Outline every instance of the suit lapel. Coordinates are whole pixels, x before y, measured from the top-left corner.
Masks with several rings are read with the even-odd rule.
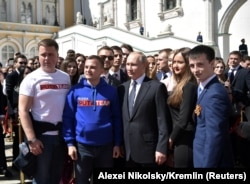
[[[240,66],[236,71],[236,75],[235,75],[231,85],[235,84],[237,78],[241,72],[242,70],[241,71],[242,67]]]
[[[215,77],[210,81],[209,82],[204,88],[197,101],[197,104],[199,104],[207,91],[210,85],[214,83],[219,82],[217,77]]]

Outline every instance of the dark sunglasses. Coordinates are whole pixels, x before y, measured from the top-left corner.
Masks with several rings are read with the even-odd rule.
[[[108,59],[109,60],[113,60],[115,58],[112,56],[101,55],[99,56],[102,60],[106,60],[107,57]]]
[[[19,64],[21,64],[22,66],[22,64],[26,65],[28,63],[26,62],[19,62]]]

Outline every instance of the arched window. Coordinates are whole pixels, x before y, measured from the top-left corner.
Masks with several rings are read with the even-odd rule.
[[[6,46],[2,47],[1,54],[2,52],[1,59],[3,62],[3,63],[7,63],[7,62],[9,58],[13,58],[15,52],[14,48],[10,45],[4,45]]]
[[[7,17],[6,8],[7,10],[6,0],[1,0],[0,3],[0,21],[7,21]]]
[[[29,58],[33,57],[37,55],[38,55],[37,46],[32,47],[29,51],[29,55],[28,53]]]

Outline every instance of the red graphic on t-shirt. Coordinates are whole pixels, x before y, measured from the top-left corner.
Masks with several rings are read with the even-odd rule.
[[[41,90],[52,89],[69,89],[70,85],[68,84],[41,84],[40,87]]]

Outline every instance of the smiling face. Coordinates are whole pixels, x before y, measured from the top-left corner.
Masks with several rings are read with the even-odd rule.
[[[217,63],[214,69],[214,73],[217,75],[220,75],[224,73],[225,67],[223,64],[224,63]]]
[[[113,54],[114,55],[112,50],[109,50],[103,49],[99,51],[98,56],[99,56],[103,59],[104,63],[104,69],[107,71],[110,69],[113,63],[114,58]]]
[[[98,84],[99,80],[100,80],[100,76],[103,72],[103,67],[98,59],[94,58],[89,58],[91,59],[87,59],[85,63],[84,71],[84,75],[87,80],[92,84],[94,85]]]
[[[228,65],[233,68],[237,67],[239,65],[240,61],[241,60],[240,55],[236,54],[230,54],[229,56]]]
[[[189,64],[191,71],[199,82],[203,82],[213,75],[214,74],[213,70],[213,66],[214,62],[212,60],[210,63],[205,54],[200,54],[195,57],[193,57],[189,58]]]
[[[69,62],[67,66],[67,70],[66,68],[68,74],[69,74],[70,77],[72,77],[76,75],[77,71],[77,63],[72,61],[73,62]]]

